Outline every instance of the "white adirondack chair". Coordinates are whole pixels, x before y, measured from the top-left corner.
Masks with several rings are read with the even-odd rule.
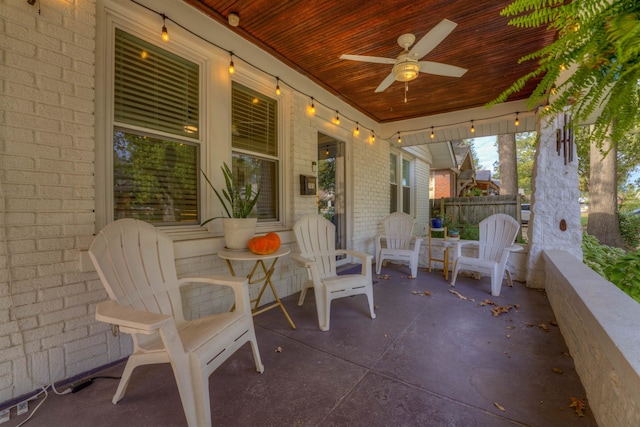
[[[506,266],[510,252],[523,249],[519,246],[514,246],[515,239],[519,230],[520,226],[514,218],[505,214],[496,214],[482,220],[479,225],[480,238],[479,242],[458,242],[457,251],[451,285],[454,286],[459,271],[470,271],[481,274],[487,274],[491,276],[491,294],[499,297],[505,272],[510,286],[512,286],[510,273]],[[461,248],[468,245],[478,245],[478,257],[461,256]]]
[[[293,226],[300,253],[291,256],[300,265],[307,269],[309,279],[303,286],[299,300],[298,307],[303,304],[308,289],[313,287],[315,296],[319,328],[323,331],[328,331],[330,327],[330,310],[332,300],[354,295],[363,294],[367,296],[371,318],[375,320],[372,280],[372,256],[368,254],[349,250],[335,250],[335,226],[323,217],[319,215],[306,215]],[[359,258],[362,263],[361,274],[336,275],[336,255],[345,254]]]
[[[250,341],[257,372],[263,372],[250,306],[247,279],[228,276],[213,276],[177,279],[172,240],[162,231],[147,223],[132,219],[121,219],[108,225],[97,235],[88,252],[111,300],[99,303],[96,308],[96,319],[119,327],[120,332],[132,334],[134,349],[128,360],[112,402],[116,404],[123,397],[133,369],[144,364],[171,363],[186,417],[189,427],[211,426],[208,378],[224,361],[246,343]],[[189,321],[184,319],[180,291],[180,285],[195,282],[227,286],[233,289],[236,307],[235,311],[203,317]]]
[[[419,250],[422,239],[416,238],[412,235],[414,223],[413,218],[408,214],[401,212],[393,212],[384,219],[384,234],[376,236],[376,273],[380,274],[382,266],[385,260],[395,260],[408,263],[411,271],[411,276],[416,277],[418,269]],[[385,240],[385,247],[382,246],[382,240]]]

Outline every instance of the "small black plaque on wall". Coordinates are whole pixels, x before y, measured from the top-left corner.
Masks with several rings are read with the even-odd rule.
[[[317,178],[314,176],[300,175],[300,195],[316,195],[317,187]]]

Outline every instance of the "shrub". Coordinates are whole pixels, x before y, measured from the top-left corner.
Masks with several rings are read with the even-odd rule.
[[[637,248],[640,247],[640,215],[634,215],[630,213],[624,212],[626,213],[619,213],[619,226],[621,234],[626,244],[633,248]]]
[[[636,251],[627,253],[622,249],[601,245],[596,238],[585,233],[583,237],[582,250],[583,248],[583,262],[592,269],[622,290],[635,300],[640,303],[640,251]]]

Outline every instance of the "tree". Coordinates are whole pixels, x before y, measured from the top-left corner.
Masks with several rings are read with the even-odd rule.
[[[497,137],[500,171],[500,195],[514,195],[518,194],[518,174],[517,172],[518,166],[516,150],[516,143],[515,134],[504,134]]]
[[[592,141],[590,152],[590,203],[587,230],[588,234],[594,236],[603,245],[623,248],[625,244],[620,232],[617,215],[616,144],[610,139],[606,139],[600,148]],[[604,157],[601,149],[608,154]]]
[[[537,137],[537,133],[533,132],[526,132],[522,133],[516,134],[516,145],[518,161],[518,187],[524,191],[526,196],[531,194],[531,180],[535,156]]]

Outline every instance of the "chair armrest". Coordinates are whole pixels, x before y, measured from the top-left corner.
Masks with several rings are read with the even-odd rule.
[[[200,283],[213,285],[228,286],[233,289],[236,309],[240,312],[245,312],[250,313],[250,301],[248,289],[248,279],[245,277],[238,277],[227,275],[209,275],[205,276],[180,278],[178,281],[180,287],[188,283]]]
[[[358,258],[362,261],[363,264],[367,263],[371,264],[373,256],[369,254],[361,252],[350,250],[345,250],[339,249],[341,250],[336,250],[336,254],[343,254],[352,256]]]
[[[304,257],[299,254],[292,254],[291,257],[299,266],[304,267],[308,267],[316,264],[316,262],[310,259]]]
[[[458,257],[462,256],[462,248],[466,246],[478,246],[479,248],[479,242],[477,241],[458,241],[456,242],[451,242],[455,245],[456,251],[456,257]]]
[[[147,332],[150,332],[158,329],[165,324],[173,321],[173,316],[148,312],[120,306],[116,301],[110,300],[98,303],[96,307],[96,319],[100,321]]]
[[[524,247],[520,245],[513,245],[505,248],[505,251],[514,252],[518,252],[524,250]]]

